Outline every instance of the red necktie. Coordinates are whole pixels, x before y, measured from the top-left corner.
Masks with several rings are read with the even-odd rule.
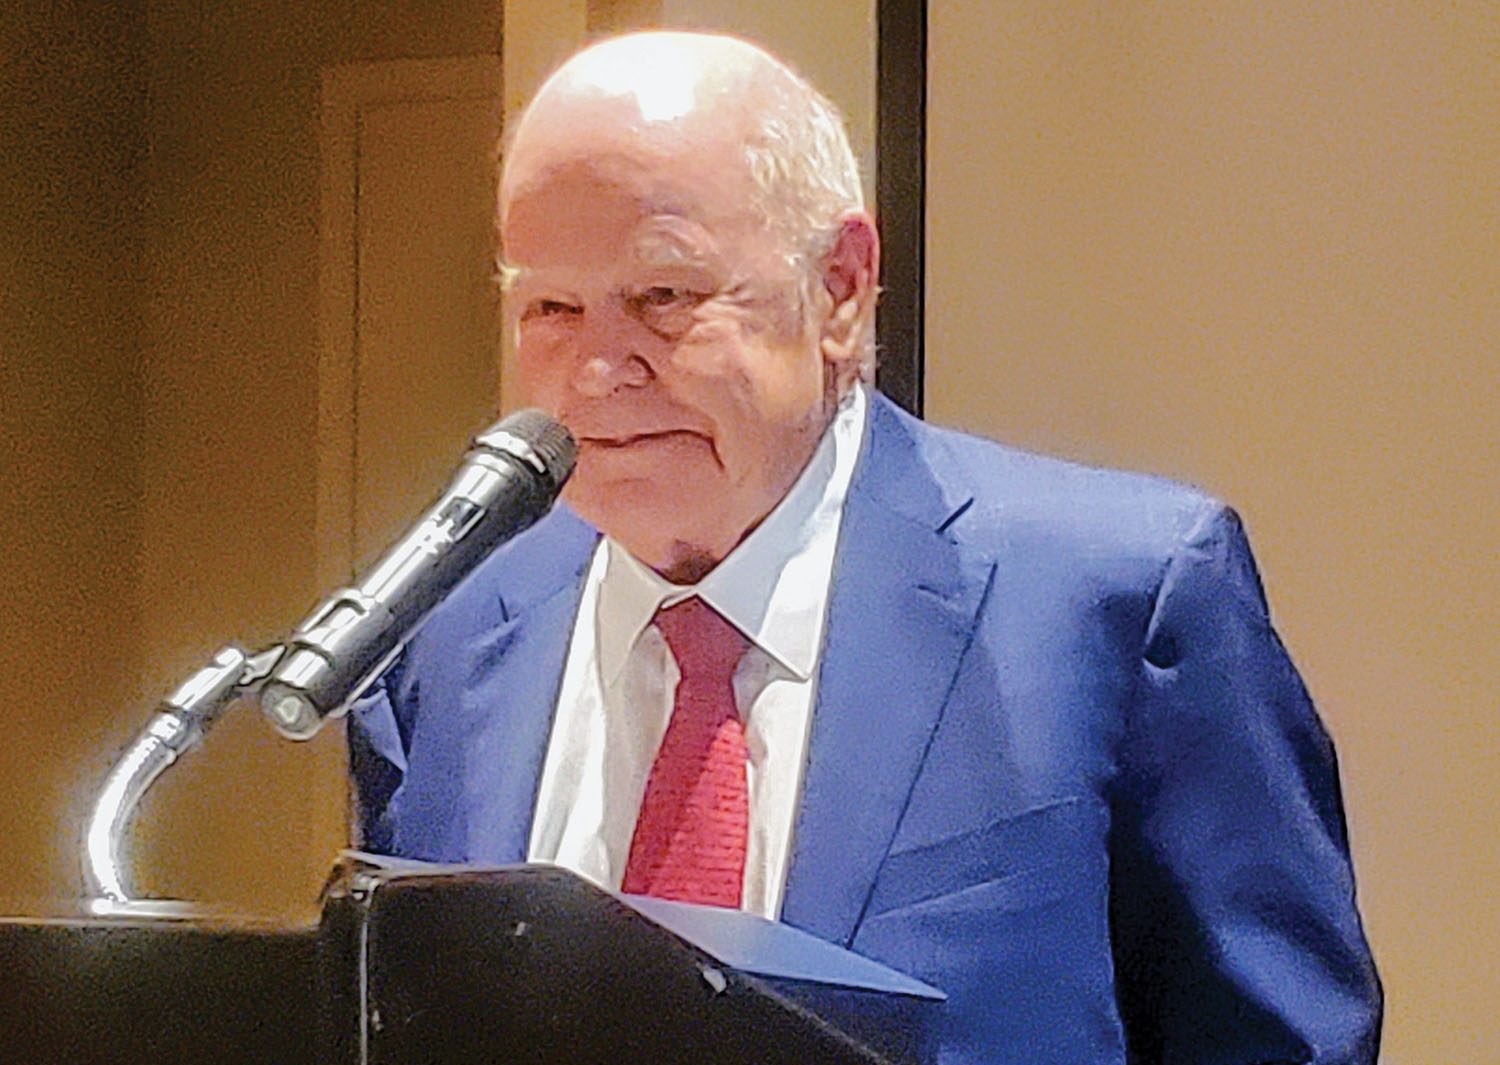
[[[711,607],[695,597],[658,612],[654,620],[678,664],[681,676],[676,689],[673,713],[648,779],[622,882],[623,892],[737,908],[740,904],[748,827],[747,753],[742,723],[736,711],[732,679],[737,665],[748,645],[744,637]]]

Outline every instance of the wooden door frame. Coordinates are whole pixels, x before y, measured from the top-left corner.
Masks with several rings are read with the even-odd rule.
[[[318,386],[316,538],[318,587],[330,589],[347,583],[353,575],[355,540],[354,517],[358,335],[358,141],[361,110],[366,107],[431,100],[475,99],[502,100],[501,56],[483,54],[453,58],[357,62],[328,68],[322,72],[319,136],[321,165],[318,304]]]
[[[925,226],[927,0],[876,0],[877,47],[876,180],[878,222],[882,243],[882,293],[877,312],[878,388],[917,417],[923,413],[924,270]]]

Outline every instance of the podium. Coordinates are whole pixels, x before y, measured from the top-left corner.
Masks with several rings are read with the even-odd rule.
[[[875,1065],[930,1061],[940,992],[791,928],[742,913],[613,895],[552,866],[481,869],[431,866],[348,855],[334,868],[317,928],[278,929],[198,916],[184,920],[75,916],[0,920],[0,1061],[124,1065],[139,1063],[436,1065],[655,1062]]]

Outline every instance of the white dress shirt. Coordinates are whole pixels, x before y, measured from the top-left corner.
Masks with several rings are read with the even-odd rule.
[[[861,385],[848,394],[805,470],[769,516],[699,583],[690,586],[671,584],[608,538],[600,541],[587,576],[567,656],[529,843],[528,860],[562,865],[613,891],[620,885],[648,776],[672,712],[679,670],[659,631],[650,623],[658,608],[698,595],[745,634],[751,643],[734,676],[736,703],[745,728],[749,817],[742,908],[774,920],[779,917],[807,750],[831,576],[842,511],[864,431],[866,399]]]

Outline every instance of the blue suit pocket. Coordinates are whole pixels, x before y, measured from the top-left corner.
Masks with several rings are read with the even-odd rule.
[[[937,906],[1007,908],[1042,904],[1066,892],[1070,880],[1095,863],[1102,832],[1103,809],[1096,801],[1080,797],[1066,797],[937,841],[892,852],[882,865],[867,910],[867,919],[899,911],[933,908]]]
[[[866,915],[851,942],[852,950],[937,986],[949,996],[943,1011],[940,1039],[944,1062],[1122,1062],[1126,1058],[1115,999],[1108,913],[1108,808],[1092,795],[1065,798],[889,854],[878,876]]]

